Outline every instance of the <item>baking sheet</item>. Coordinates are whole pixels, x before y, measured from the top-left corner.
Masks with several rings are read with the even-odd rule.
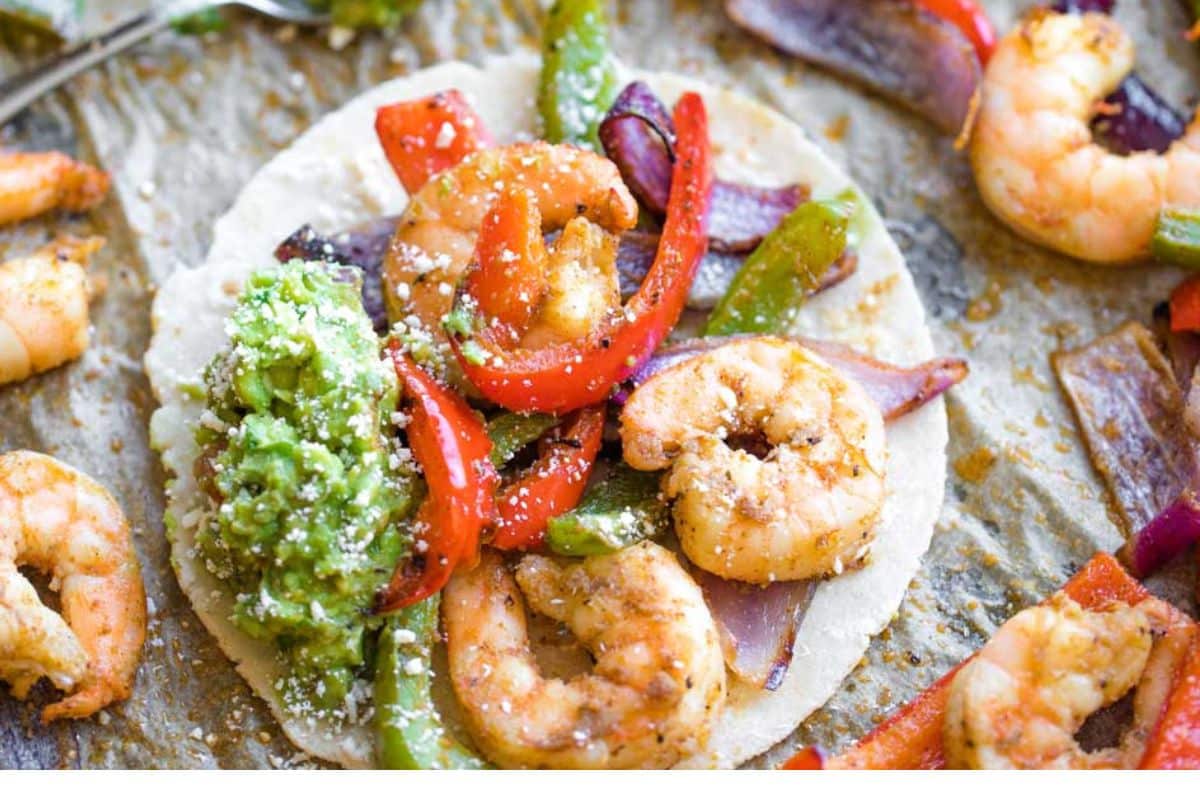
[[[149,298],[166,275],[202,259],[213,223],[252,172],[319,116],[373,83],[452,57],[479,63],[488,54],[535,46],[544,4],[529,0],[428,0],[415,18],[391,35],[363,35],[339,53],[328,48],[324,36],[233,12],[228,31],[196,39],[165,34],[92,72],[0,130],[0,147],[59,148],[97,160],[115,176],[112,198],[90,217],[42,219],[0,231],[0,258],[24,252],[60,233],[100,233],[110,240],[93,267],[110,279],[107,293],[92,307],[95,341],[81,362],[0,391],[0,449],[26,447],[50,453],[90,473],[112,490],[131,518],[151,602],[151,628],[133,699],[87,721],[41,726],[35,712],[49,692],[27,705],[0,695],[0,767],[272,767],[310,765],[286,743],[262,702],[252,696],[191,613],[170,572],[162,526],[162,475],[144,429],[153,405],[139,361],[149,339]],[[872,195],[909,260],[926,305],[940,352],[969,356],[973,376],[947,397],[952,426],[946,503],[933,545],[902,609],[831,702],[753,766],[774,766],[802,743],[837,748],[860,735],[987,639],[998,623],[1054,590],[1098,549],[1114,550],[1122,541],[1050,369],[1049,354],[1059,347],[1077,345],[1131,317],[1144,320],[1180,275],[1164,268],[1101,269],[1077,264],[1025,243],[994,220],[978,200],[969,168],[952,143],[920,120],[853,86],[775,52],[731,25],[716,1],[621,0],[614,29],[614,48],[631,65],[686,73],[754,95],[796,119]],[[1118,14],[1139,44],[1139,73],[1182,107],[1194,107],[1200,58],[1181,35],[1187,21],[1181,3],[1126,3]],[[0,75],[9,74],[45,46],[0,21]],[[1190,566],[1181,563],[1157,584],[1190,611]],[[97,1],[83,23],[92,30],[140,4]],[[1000,30],[1007,30],[1027,2],[984,2]]]

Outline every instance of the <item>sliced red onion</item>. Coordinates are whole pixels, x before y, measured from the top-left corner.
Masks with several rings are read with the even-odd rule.
[[[1115,110],[1102,112],[1092,121],[1092,128],[1097,140],[1116,153],[1125,155],[1139,151],[1165,152],[1172,143],[1184,135],[1186,123],[1184,116],[1160,96],[1143,83],[1136,74],[1128,75],[1115,92],[1104,100],[1104,106]]]
[[[955,26],[919,8],[916,3],[890,0],[725,0],[726,11],[736,23],[781,50],[855,80],[907,106],[948,133],[959,134],[969,118],[981,77],[981,68],[974,47]]]
[[[885,420],[891,421],[927,403],[963,380],[970,371],[964,359],[946,357],[934,359],[912,367],[900,367],[883,362],[839,344],[800,337],[787,337],[818,354],[842,373],[858,381],[879,407]],[[614,401],[620,403],[627,399],[629,392],[663,370],[741,337],[731,336],[689,340],[658,351],[629,381],[630,390],[619,392]]]
[[[1132,566],[1144,574],[1180,554],[1187,545],[1200,538],[1200,513],[1196,513],[1195,489],[1200,479],[1200,461],[1196,433],[1189,428],[1183,394],[1152,333],[1139,323],[1129,322],[1117,330],[1075,350],[1054,354],[1053,365],[1072,405],[1093,464],[1107,486],[1124,523],[1129,544],[1125,551]]]
[[[1144,576],[1152,573],[1185,551],[1193,544],[1200,540],[1200,504],[1193,490],[1188,487],[1138,532],[1124,552],[1135,573]]]
[[[627,186],[643,205],[661,217],[665,212],[670,187],[675,133],[672,121],[663,104],[645,83],[638,81],[627,85],[618,96],[599,126],[598,134],[607,156],[617,164]],[[710,210],[710,232],[712,223]]]
[[[745,255],[715,252],[710,250],[703,259],[690,289],[687,306],[691,310],[712,310],[726,293],[733,278],[744,262]],[[639,288],[656,255],[659,239],[658,234],[636,231],[623,234],[620,240],[617,256],[617,266],[622,296],[627,299]],[[857,256],[849,251],[825,272],[814,293],[833,287],[853,274],[857,267]]]
[[[625,182],[644,207],[660,217],[664,214],[670,187],[675,131],[665,107],[644,83],[635,82],[628,85],[617,98],[599,128],[599,136],[607,154],[618,166]],[[784,216],[810,197],[809,187],[795,185],[773,188],[756,187],[717,180],[713,187],[709,218],[710,247],[716,251],[742,253],[753,249],[766,234],[773,230]]]
[[[713,185],[710,212],[710,246],[718,251],[742,253],[748,252],[758,245],[765,236],[775,229],[782,218],[811,197],[810,187],[798,184],[773,188],[765,188],[716,180]]]
[[[274,256],[281,262],[293,259],[324,262],[357,269],[353,272],[343,272],[338,277],[347,281],[361,280],[363,306],[378,333],[385,333],[389,326],[383,297],[382,264],[396,225],[396,217],[384,217],[342,233],[326,236],[305,225],[291,235],[276,248]]]
[[[800,339],[802,344],[819,355],[845,375],[857,381],[880,408],[885,421],[894,420],[924,405],[966,378],[970,371],[965,359],[947,357],[934,359],[909,368],[898,367],[862,354],[847,346],[832,342],[810,339]]]
[[[1060,13],[1086,13],[1093,12],[1107,14],[1111,14],[1115,6],[1115,0],[1059,0],[1050,7]]]
[[[772,691],[781,685],[792,660],[795,639],[816,588],[816,581],[788,581],[759,586],[724,579],[700,570],[693,570],[718,628],[727,666],[742,680],[754,686]]]
[[[1114,152],[1124,155],[1140,151],[1151,151],[1162,153],[1185,132],[1187,121],[1181,113],[1144,83],[1136,74],[1129,74],[1114,93],[1104,100],[1106,110],[1096,116],[1092,123],[1092,130],[1098,141]],[[1079,14],[1093,12],[1111,15],[1116,0],[1059,0],[1050,7],[1060,13]]]

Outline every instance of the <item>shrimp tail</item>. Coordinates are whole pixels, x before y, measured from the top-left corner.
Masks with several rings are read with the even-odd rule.
[[[146,609],[143,597],[143,585],[138,564],[135,560],[121,562],[110,575],[98,578],[80,576],[70,579],[77,583],[63,588],[63,617],[84,643],[89,657],[87,674],[75,692],[45,708],[41,717],[45,723],[64,718],[83,718],[114,702],[122,701],[130,697],[139,661],[127,655],[140,652],[144,643],[146,624]],[[126,598],[125,602],[113,604],[113,596]]]
[[[68,159],[69,163],[63,167],[60,188],[61,193],[58,205],[65,210],[75,212],[85,211],[99,204],[108,193],[111,183],[110,177],[106,172],[90,165]]]
[[[34,153],[11,153],[0,153],[0,224],[22,221],[59,208],[74,212],[86,210],[98,204],[108,192],[111,178],[103,171],[58,152]]]

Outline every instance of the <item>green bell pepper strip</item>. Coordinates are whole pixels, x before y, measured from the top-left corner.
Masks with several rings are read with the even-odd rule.
[[[504,466],[524,447],[536,441],[559,422],[554,415],[541,413],[523,414],[512,412],[502,412],[487,422],[487,433],[492,442],[490,457],[492,464],[498,469]]]
[[[765,237],[739,270],[726,293],[711,314],[703,330],[703,336],[718,336],[739,333],[775,333],[787,328],[805,299],[818,286],[823,275],[846,248],[848,231],[855,214],[856,204],[840,199],[805,202],[782,220],[777,228]]]
[[[543,31],[542,68],[538,90],[538,109],[541,117],[543,138],[550,143],[568,143],[597,151],[601,150],[597,129],[616,95],[618,87],[614,64],[609,47],[605,0],[557,0],[550,11]]]
[[[320,10],[329,10],[333,25],[348,28],[393,28],[420,6],[421,0],[310,0],[310,5]]]
[[[667,507],[660,498],[659,484],[661,475],[656,472],[639,472],[621,462],[612,466],[604,481],[591,485],[574,510],[549,520],[546,531],[546,544],[553,553],[568,556],[600,555],[615,552],[647,538],[656,538],[669,528],[669,515]]]
[[[1152,243],[1152,252],[1157,260],[1194,268],[1200,268],[1200,209],[1184,208],[1162,210],[1158,217]]]
[[[193,35],[198,36],[222,31],[226,29],[227,25],[226,21],[220,10],[216,8],[210,8],[181,17],[177,17],[171,20],[171,28],[180,35]]]
[[[434,595],[403,609],[388,620],[380,633],[377,647],[375,689],[377,763],[381,768],[403,770],[434,769],[485,769],[488,765],[446,731],[431,696],[430,661],[430,644],[437,635],[440,595]]]

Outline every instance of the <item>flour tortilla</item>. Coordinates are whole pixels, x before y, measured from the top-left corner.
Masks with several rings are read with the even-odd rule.
[[[539,64],[534,56],[514,55],[489,61],[482,69],[454,61],[377,86],[317,123],[252,177],[231,209],[216,223],[212,248],[200,268],[177,271],[158,293],[153,308],[154,336],[144,362],[160,407],[151,420],[151,439],[169,475],[166,525],[179,582],[203,622],[252,688],[267,701],[293,743],[315,756],[350,767],[371,766],[373,736],[368,725],[350,724],[340,731],[286,715],[272,686],[280,675],[273,648],[243,634],[230,622],[232,599],[204,568],[193,547],[205,504],[191,471],[199,451],[192,436],[204,408],[202,370],[227,341],[224,326],[246,277],[273,262],[273,249],[303,223],[331,233],[404,208],[407,200],[376,139],[373,124],[376,107],[452,88],[463,91],[499,142],[531,138],[537,126],[534,99]],[[732,681],[725,711],[706,750],[681,766],[732,767],[760,753],[782,739],[830,697],[896,611],[930,541],[943,496],[948,421],[940,399],[888,426],[888,496],[868,567],[821,584],[797,638],[793,662],[782,687],[770,693]],[[842,341],[888,361],[910,365],[935,355],[920,301],[902,256],[873,207],[863,212],[857,274],[807,304],[796,324],[796,332]],[[755,101],[675,75],[627,71],[627,79],[642,78],[669,104],[687,89],[701,92],[707,105],[719,176],[767,186],[799,181],[812,185],[814,197],[831,197],[853,186],[852,180],[808,139],[799,126]]]

